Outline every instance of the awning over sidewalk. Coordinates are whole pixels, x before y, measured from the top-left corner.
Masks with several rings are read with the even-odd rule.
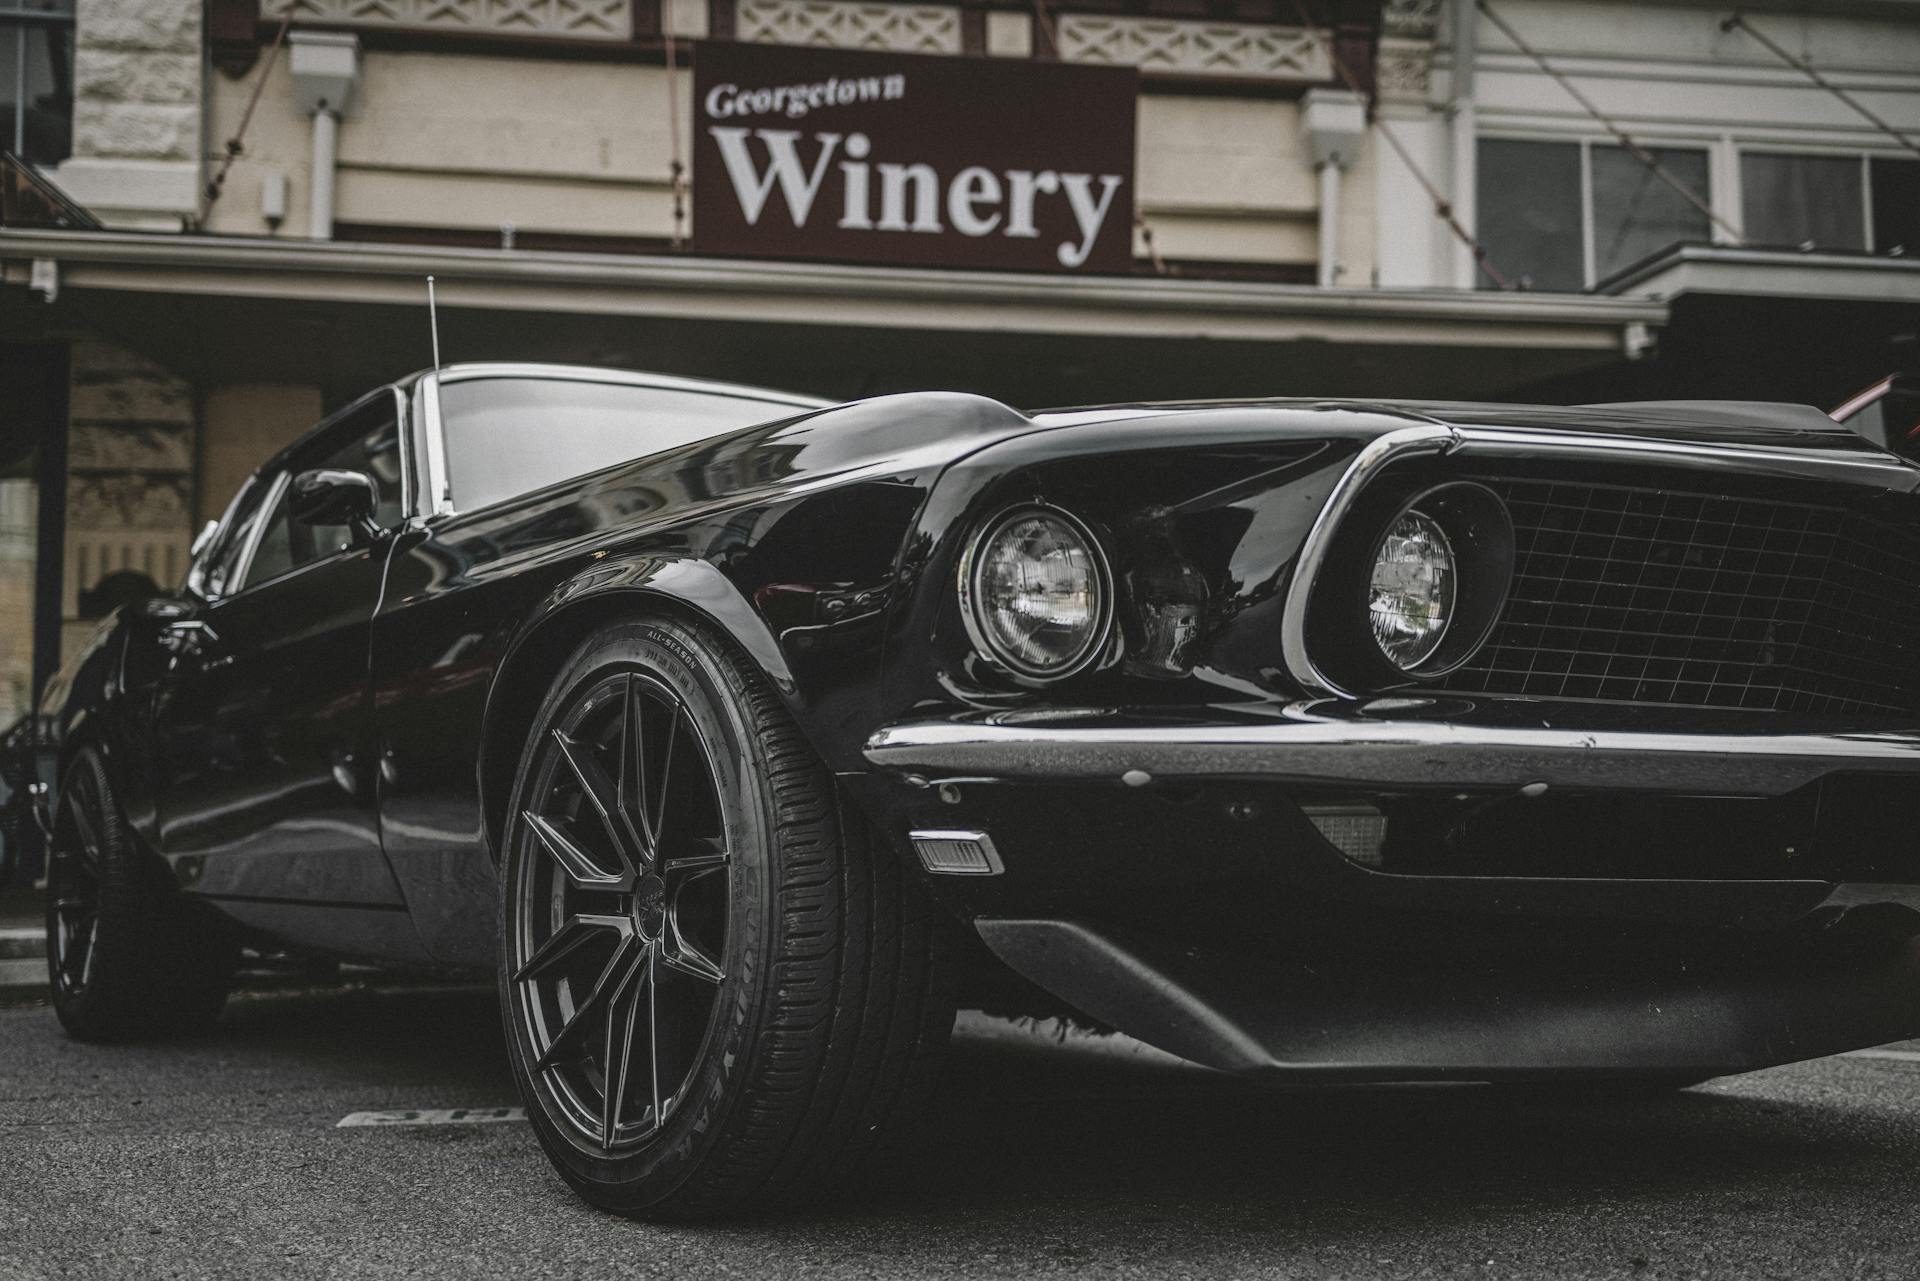
[[[1623,365],[1668,318],[1663,301],[1489,292],[1356,290],[1160,277],[1075,278],[734,260],[0,228],[0,318],[9,333],[103,330],[193,380],[318,382],[334,397],[430,363],[423,278],[437,277],[445,358],[579,360],[757,381],[844,396],[931,386],[974,389],[1025,405],[1146,397],[1301,394],[1459,397],[1521,395],[1529,384]],[[26,288],[33,261],[57,263],[58,291],[52,303]]]

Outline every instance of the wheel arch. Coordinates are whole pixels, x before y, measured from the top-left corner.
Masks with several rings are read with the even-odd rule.
[[[511,642],[495,672],[483,711],[477,778],[483,834],[489,854],[497,865],[507,802],[531,718],[550,687],[554,671],[593,633],[615,622],[670,616],[716,628],[734,642],[764,673],[790,708],[797,708],[796,682],[771,630],[743,594],[713,565],[699,560],[643,561],[623,566],[598,565],[557,588]]]

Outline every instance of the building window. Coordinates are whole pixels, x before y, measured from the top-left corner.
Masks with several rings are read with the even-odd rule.
[[[73,57],[74,0],[0,0],[0,147],[38,165],[52,165],[66,159],[70,152],[74,70]]]
[[[1851,156],[1761,153],[1747,152],[1741,158],[1744,235],[1749,244],[1760,246],[1813,246],[1821,248],[1861,250],[1866,247],[1866,222],[1861,157]]]
[[[1710,235],[1709,216],[1622,146],[1591,140],[1566,142],[1482,138],[1478,150],[1478,235],[1494,266],[1509,279],[1534,290],[1579,291],[1677,243],[1706,241]],[[1708,193],[1708,155],[1702,148],[1656,147],[1646,149],[1671,178],[1706,201]]]
[[[1889,254],[1920,255],[1920,160],[1884,157],[1870,159],[1868,170],[1872,227],[1872,248],[1875,253]]]
[[[1751,245],[1877,252],[1920,252],[1920,161],[1853,154],[1807,154],[1748,151],[1740,156],[1745,239]]]

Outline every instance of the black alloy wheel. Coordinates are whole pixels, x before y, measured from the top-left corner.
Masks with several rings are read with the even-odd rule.
[[[716,1009],[724,970],[731,865],[714,769],[702,734],[685,713],[680,696],[648,671],[609,670],[582,693],[553,727],[520,821],[536,856],[519,859],[510,980],[535,1056],[533,1065],[573,1141],[600,1156],[632,1148],[657,1131],[681,1096]]]
[[[99,938],[101,882],[108,849],[100,834],[103,825],[100,788],[92,769],[76,768],[69,776],[69,784],[62,798],[49,851],[47,903],[47,950],[50,984],[56,998],[69,1003],[79,998],[91,982]]]
[[[239,951],[225,925],[202,905],[186,902],[163,864],[127,826],[102,759],[93,750],[82,750],[64,775],[49,853],[46,931],[50,989],[56,1014],[72,1037],[92,1041],[127,1040],[197,1029],[212,1023],[224,1004]]]
[[[562,669],[530,731],[508,810],[501,870],[501,997],[512,1066],[535,1131],[560,1174],[593,1204],[643,1218],[704,1218],[817,1196],[863,1163],[926,1091],[952,1021],[942,927],[893,852],[868,846],[857,820],[844,825],[834,782],[802,740],[766,679],[707,625],[664,619],[612,626],[589,640]]]

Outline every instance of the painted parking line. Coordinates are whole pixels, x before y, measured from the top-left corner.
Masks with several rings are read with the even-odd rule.
[[[1920,1051],[1914,1051],[1887,1049],[1866,1049],[1847,1053],[1841,1057],[1920,1063]]]
[[[525,1110],[520,1107],[493,1107],[487,1108],[416,1109],[354,1112],[338,1121],[335,1128],[486,1124],[525,1120]]]

